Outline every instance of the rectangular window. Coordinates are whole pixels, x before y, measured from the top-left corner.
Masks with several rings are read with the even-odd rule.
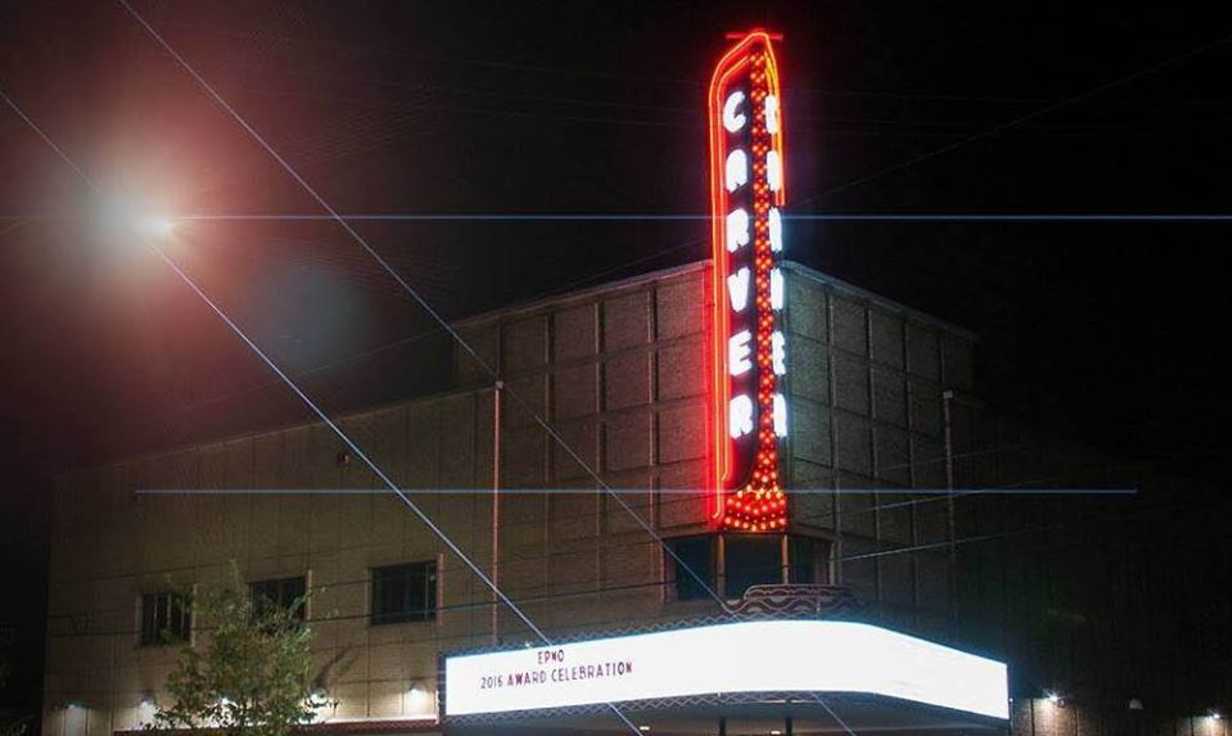
[[[670,560],[674,573],[675,594],[677,600],[689,600],[709,598],[711,593],[706,589],[715,590],[714,536],[699,536],[668,540],[677,559]],[[697,575],[690,574],[689,569]],[[700,583],[696,577],[702,578]]]
[[[789,541],[790,545],[789,555],[790,563],[789,577],[792,584],[812,584],[817,582],[818,552],[822,545],[812,538],[792,536]]]
[[[289,610],[294,606],[293,615],[298,621],[303,622],[306,616],[306,607],[303,600],[306,592],[306,577],[295,577],[267,580],[255,582],[250,585],[254,614],[259,616],[274,608]]]
[[[191,630],[191,608],[187,600],[183,595],[174,592],[144,593],[141,602],[141,630],[140,645],[150,646],[188,641]]]
[[[731,598],[741,597],[750,586],[762,584],[781,584],[783,571],[781,557],[782,537],[777,535],[750,536],[725,536],[724,556],[726,577],[726,597]]]
[[[372,569],[372,582],[371,621],[372,625],[431,620],[435,618],[437,603],[436,563],[432,561],[421,562]]]

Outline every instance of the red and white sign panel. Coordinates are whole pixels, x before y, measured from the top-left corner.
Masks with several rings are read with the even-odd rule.
[[[721,528],[739,531],[783,531],[787,524],[787,505],[779,480],[779,442],[787,433],[787,406],[779,381],[786,371],[786,343],[778,320],[784,303],[784,280],[777,264],[783,248],[782,213],[785,197],[782,99],[771,35],[755,30],[742,38],[719,60],[711,83],[708,100],[713,268],[711,289],[713,293],[710,426],[712,437],[713,518]]]

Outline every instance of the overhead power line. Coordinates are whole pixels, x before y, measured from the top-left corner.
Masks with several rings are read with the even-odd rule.
[[[551,645],[552,641],[499,587],[395,482],[288,376],[167,253],[148,242],[152,251],[225,323],[227,327],[249,347],[267,367],[277,374],[305,405],[395,494],[445,546],[449,548],[493,593],[507,607],[545,644]],[[7,95],[0,91],[5,101],[82,179],[96,196],[99,190],[93,180],[31,119]],[[640,736],[640,732],[615,704],[608,703],[609,708],[635,736]]]
[[[211,98],[256,141],[369,256],[400,286],[405,293],[465,351],[494,383],[501,383],[500,375],[457,330],[437,312],[379,252],[313,187],[296,170],[264,137],[199,74],[193,66],[166,41],[162,35],[137,12],[127,0],[117,0],[148,33],[197,83]],[[506,386],[504,390],[602,489],[609,490],[609,486],[596,471],[533,406],[517,393]],[[659,542],[668,555],[681,564],[704,590],[724,609],[726,604],[703,578],[688,566],[641,515],[617,494],[609,494],[638,524],[646,533]]]

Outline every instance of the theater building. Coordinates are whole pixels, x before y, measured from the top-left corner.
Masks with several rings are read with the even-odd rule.
[[[902,494],[911,487],[945,488],[947,401],[952,438],[968,431],[977,410],[946,396],[968,391],[974,340],[969,333],[786,261],[785,330],[791,345],[789,434],[782,444],[785,487],[807,492],[786,494],[788,527],[757,534],[716,529],[707,478],[707,263],[698,263],[466,321],[461,332],[503,376],[499,433],[494,426],[496,390],[460,349],[455,357],[458,390],[343,417],[339,424],[552,640],[608,639],[617,634],[687,631],[689,622],[721,627],[730,617],[704,589],[709,585],[741,622],[860,622],[956,647],[952,538],[959,499]],[[307,613],[321,661],[346,661],[328,690],[339,702],[327,721],[351,728],[437,728],[440,655],[522,647],[538,639],[508,607],[493,608],[490,590],[366,469],[323,424],[243,436],[67,475],[59,483],[54,506],[46,700],[50,734],[93,736],[137,728],[173,663],[177,648],[158,645],[157,629],[172,628],[192,640],[192,622],[169,602],[171,589],[224,580],[233,559],[252,584],[312,593]],[[709,733],[725,705],[683,696],[680,732]],[[736,659],[775,661],[771,639],[717,640]],[[948,724],[931,706],[910,713],[883,705],[865,718]],[[731,733],[744,733],[743,714],[765,724],[786,714],[754,702],[730,712]],[[303,489],[316,493],[143,495],[137,490]],[[613,492],[607,493],[530,415],[543,417]],[[796,731],[829,730],[815,705],[797,704]],[[672,733],[672,709],[660,703],[637,724]],[[587,728],[622,730],[613,716],[584,708]],[[1004,729],[1004,722],[975,714],[952,723]],[[761,599],[741,597],[756,585],[786,586]],[[996,651],[979,642],[963,651],[996,658]],[[838,711],[877,708],[855,700]],[[682,562],[698,572],[706,586],[682,571]]]
[[[62,476],[54,499],[44,727],[52,736],[107,736],[139,729],[161,699],[179,647],[161,644],[167,630],[191,645],[201,624],[176,602],[173,590],[217,584],[237,569],[254,590],[283,599],[310,592],[306,613],[325,689],[336,702],[311,729],[329,733],[842,733],[850,731],[1067,732],[1068,716],[1043,696],[1052,655],[1040,655],[1022,601],[1032,581],[1004,542],[972,543],[1032,522],[1052,501],[960,492],[1080,476],[1074,454],[1037,440],[972,397],[976,338],[965,330],[786,260],[781,225],[785,180],[772,38],[756,32],[736,42],[717,68],[710,101],[715,253],[712,259],[469,319],[455,326],[499,377],[497,381],[461,348],[454,353],[453,390],[336,418],[339,427],[475,565],[470,567],[415,515],[329,427],[317,423],[247,434]],[[475,569],[496,583],[519,611],[499,602]]]

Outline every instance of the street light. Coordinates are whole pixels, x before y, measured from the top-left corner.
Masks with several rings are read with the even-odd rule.
[[[160,215],[148,215],[138,218],[134,224],[137,230],[147,236],[164,239],[174,234],[176,224],[174,220],[166,216]]]

